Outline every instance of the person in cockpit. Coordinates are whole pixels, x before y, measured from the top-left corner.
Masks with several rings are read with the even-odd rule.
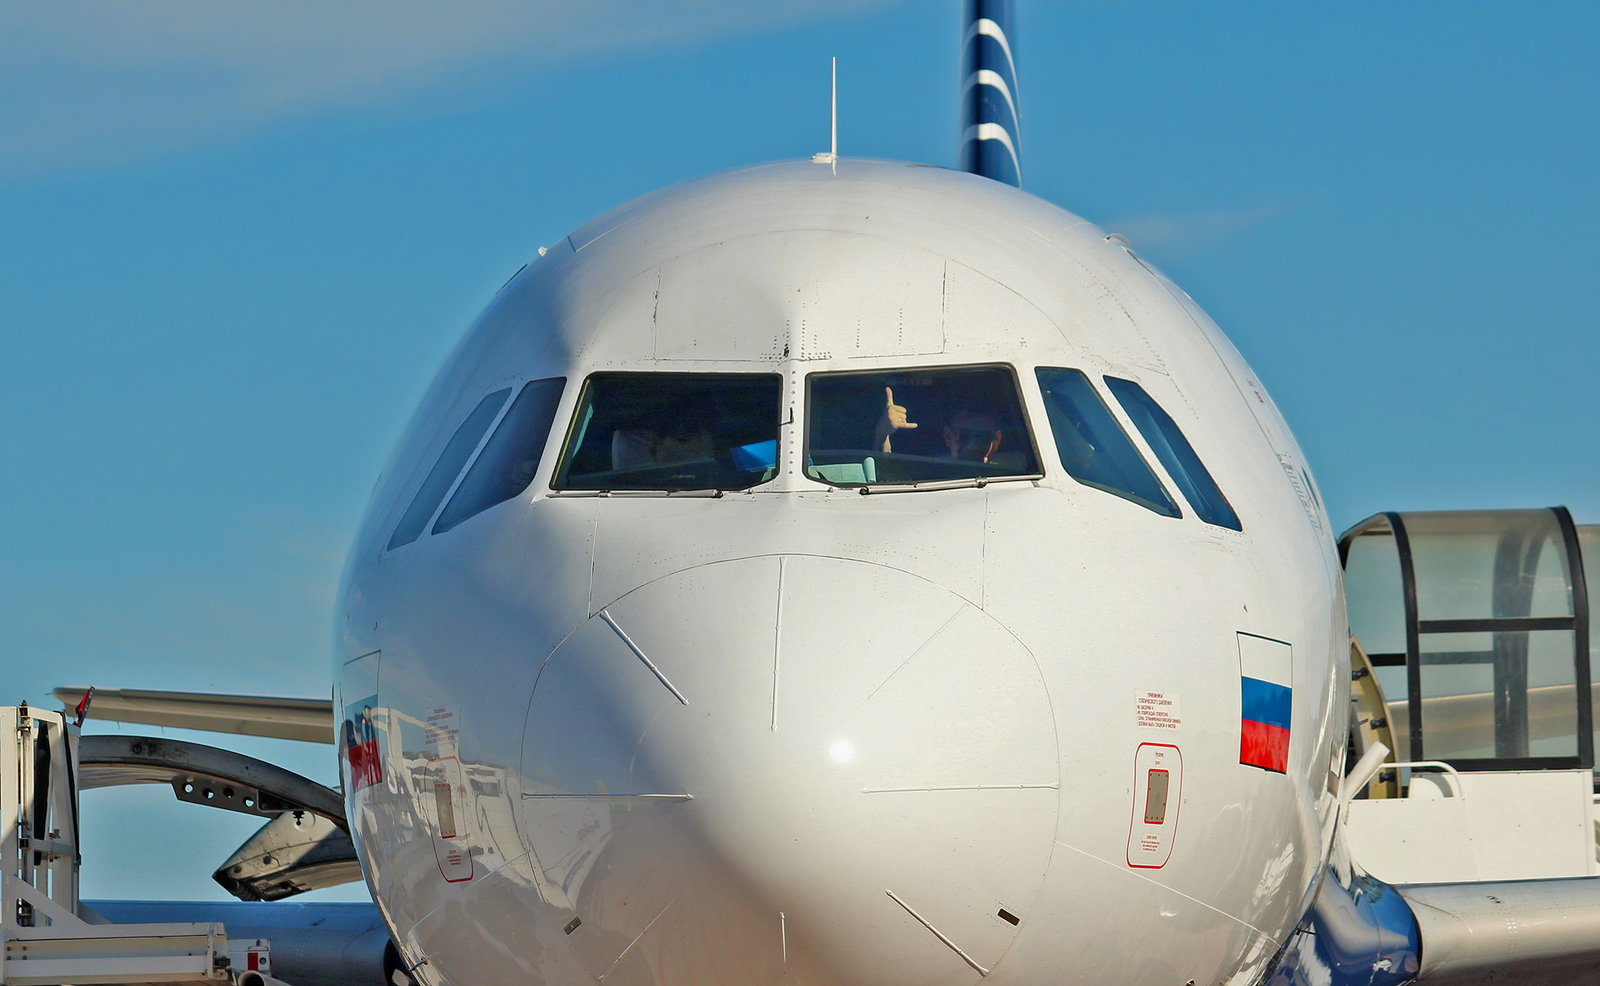
[[[642,427],[618,427],[612,435],[612,469],[627,470],[710,458],[715,453],[713,437],[703,424],[707,420],[707,410],[696,397],[683,398],[649,417]]]
[[[1003,435],[999,415],[990,409],[961,404],[951,415],[942,432],[942,443],[952,459],[989,463],[1001,446]],[[873,447],[887,454],[892,453],[895,433],[903,430],[919,428],[919,423],[909,421],[907,409],[895,402],[892,388],[885,387],[885,410],[878,423]]]

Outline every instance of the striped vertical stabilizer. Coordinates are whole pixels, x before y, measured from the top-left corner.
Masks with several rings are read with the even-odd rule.
[[[1011,0],[967,0],[962,64],[960,169],[1020,187],[1020,122]]]

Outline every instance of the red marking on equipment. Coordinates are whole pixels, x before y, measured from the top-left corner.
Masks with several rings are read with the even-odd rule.
[[[447,883],[465,882],[474,879],[475,871],[468,832],[462,829],[455,819],[456,811],[452,794],[455,783],[459,778],[459,763],[454,756],[429,761],[428,769],[434,791],[435,813],[440,816],[435,818],[431,833],[439,871]],[[443,816],[444,811],[450,814],[448,834],[444,831],[446,820]],[[465,875],[450,876],[451,872]]]
[[[1290,733],[1288,729],[1245,719],[1242,723],[1240,763],[1286,774]]]
[[[1161,869],[1169,860],[1174,845],[1182,800],[1182,750],[1174,744],[1142,743],[1136,749],[1133,809],[1128,845],[1127,862],[1130,867],[1141,869]],[[1161,794],[1166,801],[1160,822],[1150,821],[1148,802],[1160,777],[1168,782]],[[1138,794],[1142,786],[1144,793],[1143,806]]]

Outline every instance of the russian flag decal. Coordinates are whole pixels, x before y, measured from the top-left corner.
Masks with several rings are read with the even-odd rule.
[[[350,769],[350,783],[353,791],[357,791],[383,780],[382,765],[377,732],[373,720],[374,711],[378,702],[377,695],[354,701],[346,706],[341,738],[344,754]]]
[[[1292,647],[1287,643],[1240,632],[1237,636],[1241,671],[1241,727],[1240,763],[1282,773],[1286,772],[1291,734],[1292,692]]]

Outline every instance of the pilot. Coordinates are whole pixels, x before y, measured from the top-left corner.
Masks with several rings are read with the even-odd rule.
[[[710,458],[714,452],[714,440],[712,435],[697,419],[678,417],[659,433],[652,448],[654,459],[659,464],[669,464]]]
[[[1003,437],[999,415],[993,411],[968,405],[958,406],[942,431],[943,444],[952,459],[989,463],[1001,446]],[[894,436],[897,431],[919,428],[918,423],[909,421],[906,407],[895,403],[892,388],[886,387],[886,408],[879,420],[873,446],[885,453],[892,453]]]
[[[639,427],[615,429],[612,438],[612,470],[635,469],[710,458],[715,452],[713,436],[702,423],[707,417],[708,410],[702,401],[691,397],[682,399],[653,415]]]
[[[952,458],[989,464],[1000,449],[1003,437],[999,416],[991,410],[960,407],[943,430],[943,441]]]
[[[530,450],[530,454],[522,456],[511,466],[509,482],[519,489],[525,489],[532,481],[538,469],[543,448],[535,448]]]

